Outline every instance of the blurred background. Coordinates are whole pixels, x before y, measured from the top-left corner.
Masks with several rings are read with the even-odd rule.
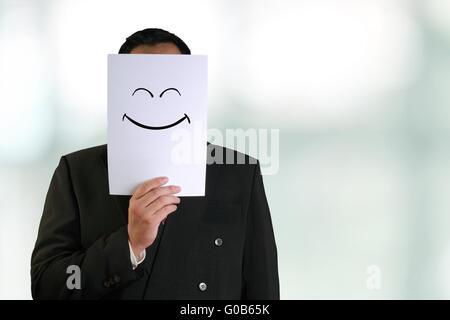
[[[47,190],[54,170],[61,156],[75,150],[106,143],[106,54],[116,53],[127,36],[146,27],[159,27],[175,33],[186,42],[194,54],[207,54],[209,58],[209,128],[252,128],[279,129],[279,171],[264,177],[278,247],[281,299],[450,299],[450,150],[448,140],[450,136],[450,0],[222,0],[160,1],[0,0],[0,299],[30,299],[30,259]]]

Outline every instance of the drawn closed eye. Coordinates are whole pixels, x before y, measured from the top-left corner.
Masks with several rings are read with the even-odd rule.
[[[153,99],[154,96],[148,89],[144,88],[139,88],[135,89],[132,95],[133,97],[136,92],[141,90],[144,91],[148,92]]]
[[[160,95],[161,98],[162,96],[165,92],[172,90],[175,91],[179,94],[180,97],[181,95],[181,94],[178,89],[174,88],[168,88],[164,90]]]

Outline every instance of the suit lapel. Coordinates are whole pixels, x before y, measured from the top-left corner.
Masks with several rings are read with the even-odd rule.
[[[131,195],[109,195],[113,200],[116,204],[117,211],[121,218],[124,223],[127,224],[128,222],[128,211],[129,201],[131,197]],[[100,158],[102,159],[102,163],[104,167],[104,172],[106,176],[106,178],[108,182],[108,189],[109,187],[109,178],[108,174],[107,157],[107,145],[105,145],[105,147],[100,154]]]

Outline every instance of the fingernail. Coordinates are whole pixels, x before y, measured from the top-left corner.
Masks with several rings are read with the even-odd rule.
[[[161,177],[161,182],[167,182],[168,180],[168,178],[166,177]]]

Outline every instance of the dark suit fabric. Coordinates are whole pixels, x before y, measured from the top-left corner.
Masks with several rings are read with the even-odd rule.
[[[252,158],[245,155],[246,164],[208,164],[206,171],[206,197],[182,197],[177,210],[168,217],[165,224],[161,224],[155,242],[146,249],[146,258],[134,271],[131,266],[127,227],[129,196],[110,195],[108,185],[107,156],[107,145],[101,145],[62,156],[50,183],[31,261],[31,279],[32,295],[34,299],[279,299],[279,285],[277,261],[277,252],[269,209],[258,162],[248,163]],[[66,271],[69,265],[78,265],[81,270],[81,289],[68,289],[65,282],[70,275]],[[218,155],[231,152],[236,156],[244,156],[232,150],[209,144],[209,148]],[[198,289],[201,282],[208,284],[205,291]],[[223,240],[221,247],[214,244],[217,237]]]

